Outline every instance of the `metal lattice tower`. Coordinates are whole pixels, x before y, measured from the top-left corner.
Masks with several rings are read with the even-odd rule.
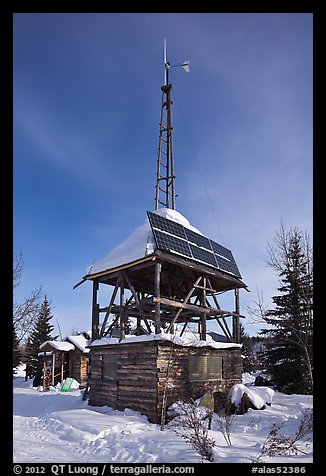
[[[175,210],[175,177],[174,170],[172,122],[172,114],[171,109],[172,103],[171,98],[172,84],[169,83],[169,70],[171,67],[182,66],[188,73],[189,69],[189,61],[176,65],[170,65],[166,58],[166,39],[164,39],[164,85],[161,86],[162,96],[160,127],[157,165],[156,184],[155,211],[160,205]]]

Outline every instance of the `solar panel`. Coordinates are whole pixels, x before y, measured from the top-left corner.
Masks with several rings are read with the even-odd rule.
[[[180,239],[174,236],[162,232],[158,230],[154,230],[154,235],[156,242],[158,248],[162,250],[173,252],[180,254],[187,257],[192,258],[192,255],[189,246],[188,242]]]
[[[210,243],[209,239],[187,228],[185,228],[185,232],[189,242],[195,244],[200,247],[204,248],[208,250],[211,250]]]
[[[218,266],[213,253],[206,250],[202,248],[200,248],[192,244],[190,244],[191,251],[194,258],[195,259],[202,262],[210,265],[216,268]]]
[[[241,279],[241,276],[231,251],[223,246],[208,238],[193,231],[174,221],[151,212],[147,212],[152,229],[154,238],[156,242],[157,249],[174,253],[192,259],[234,275]]]
[[[233,258],[231,251],[223,246],[217,243],[212,240],[210,240],[211,247],[214,252],[215,253],[227,259],[229,259]]]
[[[224,271],[229,272],[235,275],[239,278],[241,278],[239,271],[235,262],[234,259],[230,260],[228,260],[220,256],[215,255],[216,259],[220,269]]]
[[[153,227],[162,231],[164,231],[174,236],[175,236],[185,239],[183,240],[187,240],[184,227],[180,224],[156,214],[149,212],[150,220]]]

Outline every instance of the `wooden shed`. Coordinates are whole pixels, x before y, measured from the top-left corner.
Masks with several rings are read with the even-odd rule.
[[[242,363],[240,345],[235,343],[218,343],[209,339],[206,345],[198,345],[200,341],[193,340],[193,345],[185,344],[181,338],[170,339],[163,336],[154,335],[138,337],[129,337],[120,342],[113,338],[103,339],[92,345],[90,359],[90,379],[89,404],[97,406],[107,405],[113,408],[121,410],[130,408],[145,414],[150,422],[157,423],[164,421],[166,409],[173,403],[179,400],[187,402],[201,397],[208,390],[216,394],[224,394],[234,384],[241,383]]]
[[[41,351],[39,355],[42,360],[44,369],[43,374],[47,376],[43,383],[44,386],[55,385],[59,382],[62,382],[66,377],[71,377],[80,383],[86,382],[88,377],[89,355],[90,350],[87,346],[90,341],[83,335],[78,335],[74,336],[67,336],[64,341],[45,341],[40,347]]]

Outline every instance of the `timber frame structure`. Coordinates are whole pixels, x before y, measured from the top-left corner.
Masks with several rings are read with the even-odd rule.
[[[238,276],[222,266],[214,267],[211,261],[196,259],[194,254],[182,254],[169,243],[160,249],[159,243],[154,244],[154,231],[148,215],[148,229],[143,248],[139,247],[139,234],[135,251],[129,255],[125,241],[122,256],[133,256],[126,259],[115,255],[112,262],[107,256],[99,265],[88,268],[88,272],[74,288],[86,281],[91,281],[93,285],[92,300],[92,341],[90,345],[89,404],[98,406],[105,405],[120,409],[131,408],[147,415],[149,421],[163,423],[167,407],[181,398],[187,401],[198,398],[208,391],[225,394],[232,385],[241,382],[242,364],[240,337],[240,313],[239,290],[248,286]],[[189,71],[189,61],[176,65],[171,65],[166,61],[166,44],[164,52],[165,84],[161,87],[162,99],[154,213],[160,214],[159,207],[164,206],[167,220],[175,217],[177,221],[172,135],[171,94],[172,86],[169,82],[168,72],[171,67],[180,66]],[[215,321],[223,333],[218,342],[212,342],[212,336],[206,339],[207,321]],[[219,295],[226,292],[234,292],[234,307],[232,311],[223,309],[219,302]],[[102,286],[112,291],[105,302],[106,306],[100,307],[99,301],[103,299]],[[130,333],[129,318],[134,318],[135,324],[132,333],[139,338],[124,338]],[[182,334],[188,338],[190,333],[196,342],[182,343]],[[178,243],[178,238],[166,232],[165,239],[174,239]],[[188,324],[197,327],[196,331],[186,332]],[[201,249],[200,240],[197,249],[210,254],[209,250]]]
[[[92,317],[92,341],[107,336],[114,336],[122,340],[125,336],[129,316],[137,319],[136,335],[143,333],[151,334],[155,328],[156,335],[162,331],[174,333],[176,324],[183,324],[181,335],[185,330],[188,323],[197,323],[200,340],[206,340],[206,320],[216,320],[225,337],[231,342],[239,343],[240,337],[240,316],[239,288],[247,288],[245,284],[236,276],[201,263],[172,253],[155,249],[153,254],[141,257],[138,260],[96,273],[86,275],[75,287],[87,280],[91,280],[93,284]],[[172,85],[169,81],[169,69],[180,65],[189,72],[189,61],[173,66],[166,59],[166,39],[164,45],[164,84],[161,88],[162,96],[156,182],[155,211],[161,205],[169,209],[175,210],[175,183],[172,132],[171,96]],[[217,298],[218,293],[234,290],[235,305],[233,311],[226,311],[221,308]],[[113,286],[113,291],[107,306],[100,308],[98,301],[98,291],[101,284]],[[100,313],[105,314],[100,323]],[[231,318],[231,326],[228,322],[227,318]],[[109,317],[114,314],[113,322]],[[127,298],[127,290],[130,294]]]
[[[92,320],[92,340],[108,336],[118,337],[121,341],[125,336],[129,316],[137,319],[137,327],[134,335],[166,332],[174,333],[176,324],[183,324],[181,336],[188,323],[197,323],[200,340],[206,340],[206,326],[207,320],[216,320],[223,334],[232,342],[238,343],[240,339],[239,321],[241,317],[239,299],[239,288],[246,288],[245,284],[237,278],[199,263],[193,262],[174,255],[156,250],[154,254],[143,258],[135,262],[127,264],[93,275],[87,275],[84,279],[93,281]],[[222,309],[218,301],[218,293],[234,290],[234,311],[227,311]],[[101,308],[98,303],[98,291],[101,284],[113,286],[113,291],[107,306]],[[114,319],[109,320],[110,314],[114,314]],[[126,296],[126,291],[130,291],[130,296]],[[104,314],[104,318],[100,320],[100,314]],[[232,318],[229,324],[227,318]]]

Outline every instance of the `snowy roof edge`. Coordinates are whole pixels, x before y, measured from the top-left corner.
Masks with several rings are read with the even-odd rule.
[[[119,338],[106,337],[99,339],[93,341],[88,347],[93,347],[109,345],[125,344],[141,342],[155,341],[169,341],[177,345],[187,347],[210,347],[218,349],[233,348],[241,348],[242,344],[235,343],[231,342],[217,342],[212,339],[206,340],[199,340],[195,337],[192,339],[186,338],[186,339],[170,334],[161,333],[159,334],[155,334],[136,336],[126,336],[126,338],[119,341]]]

